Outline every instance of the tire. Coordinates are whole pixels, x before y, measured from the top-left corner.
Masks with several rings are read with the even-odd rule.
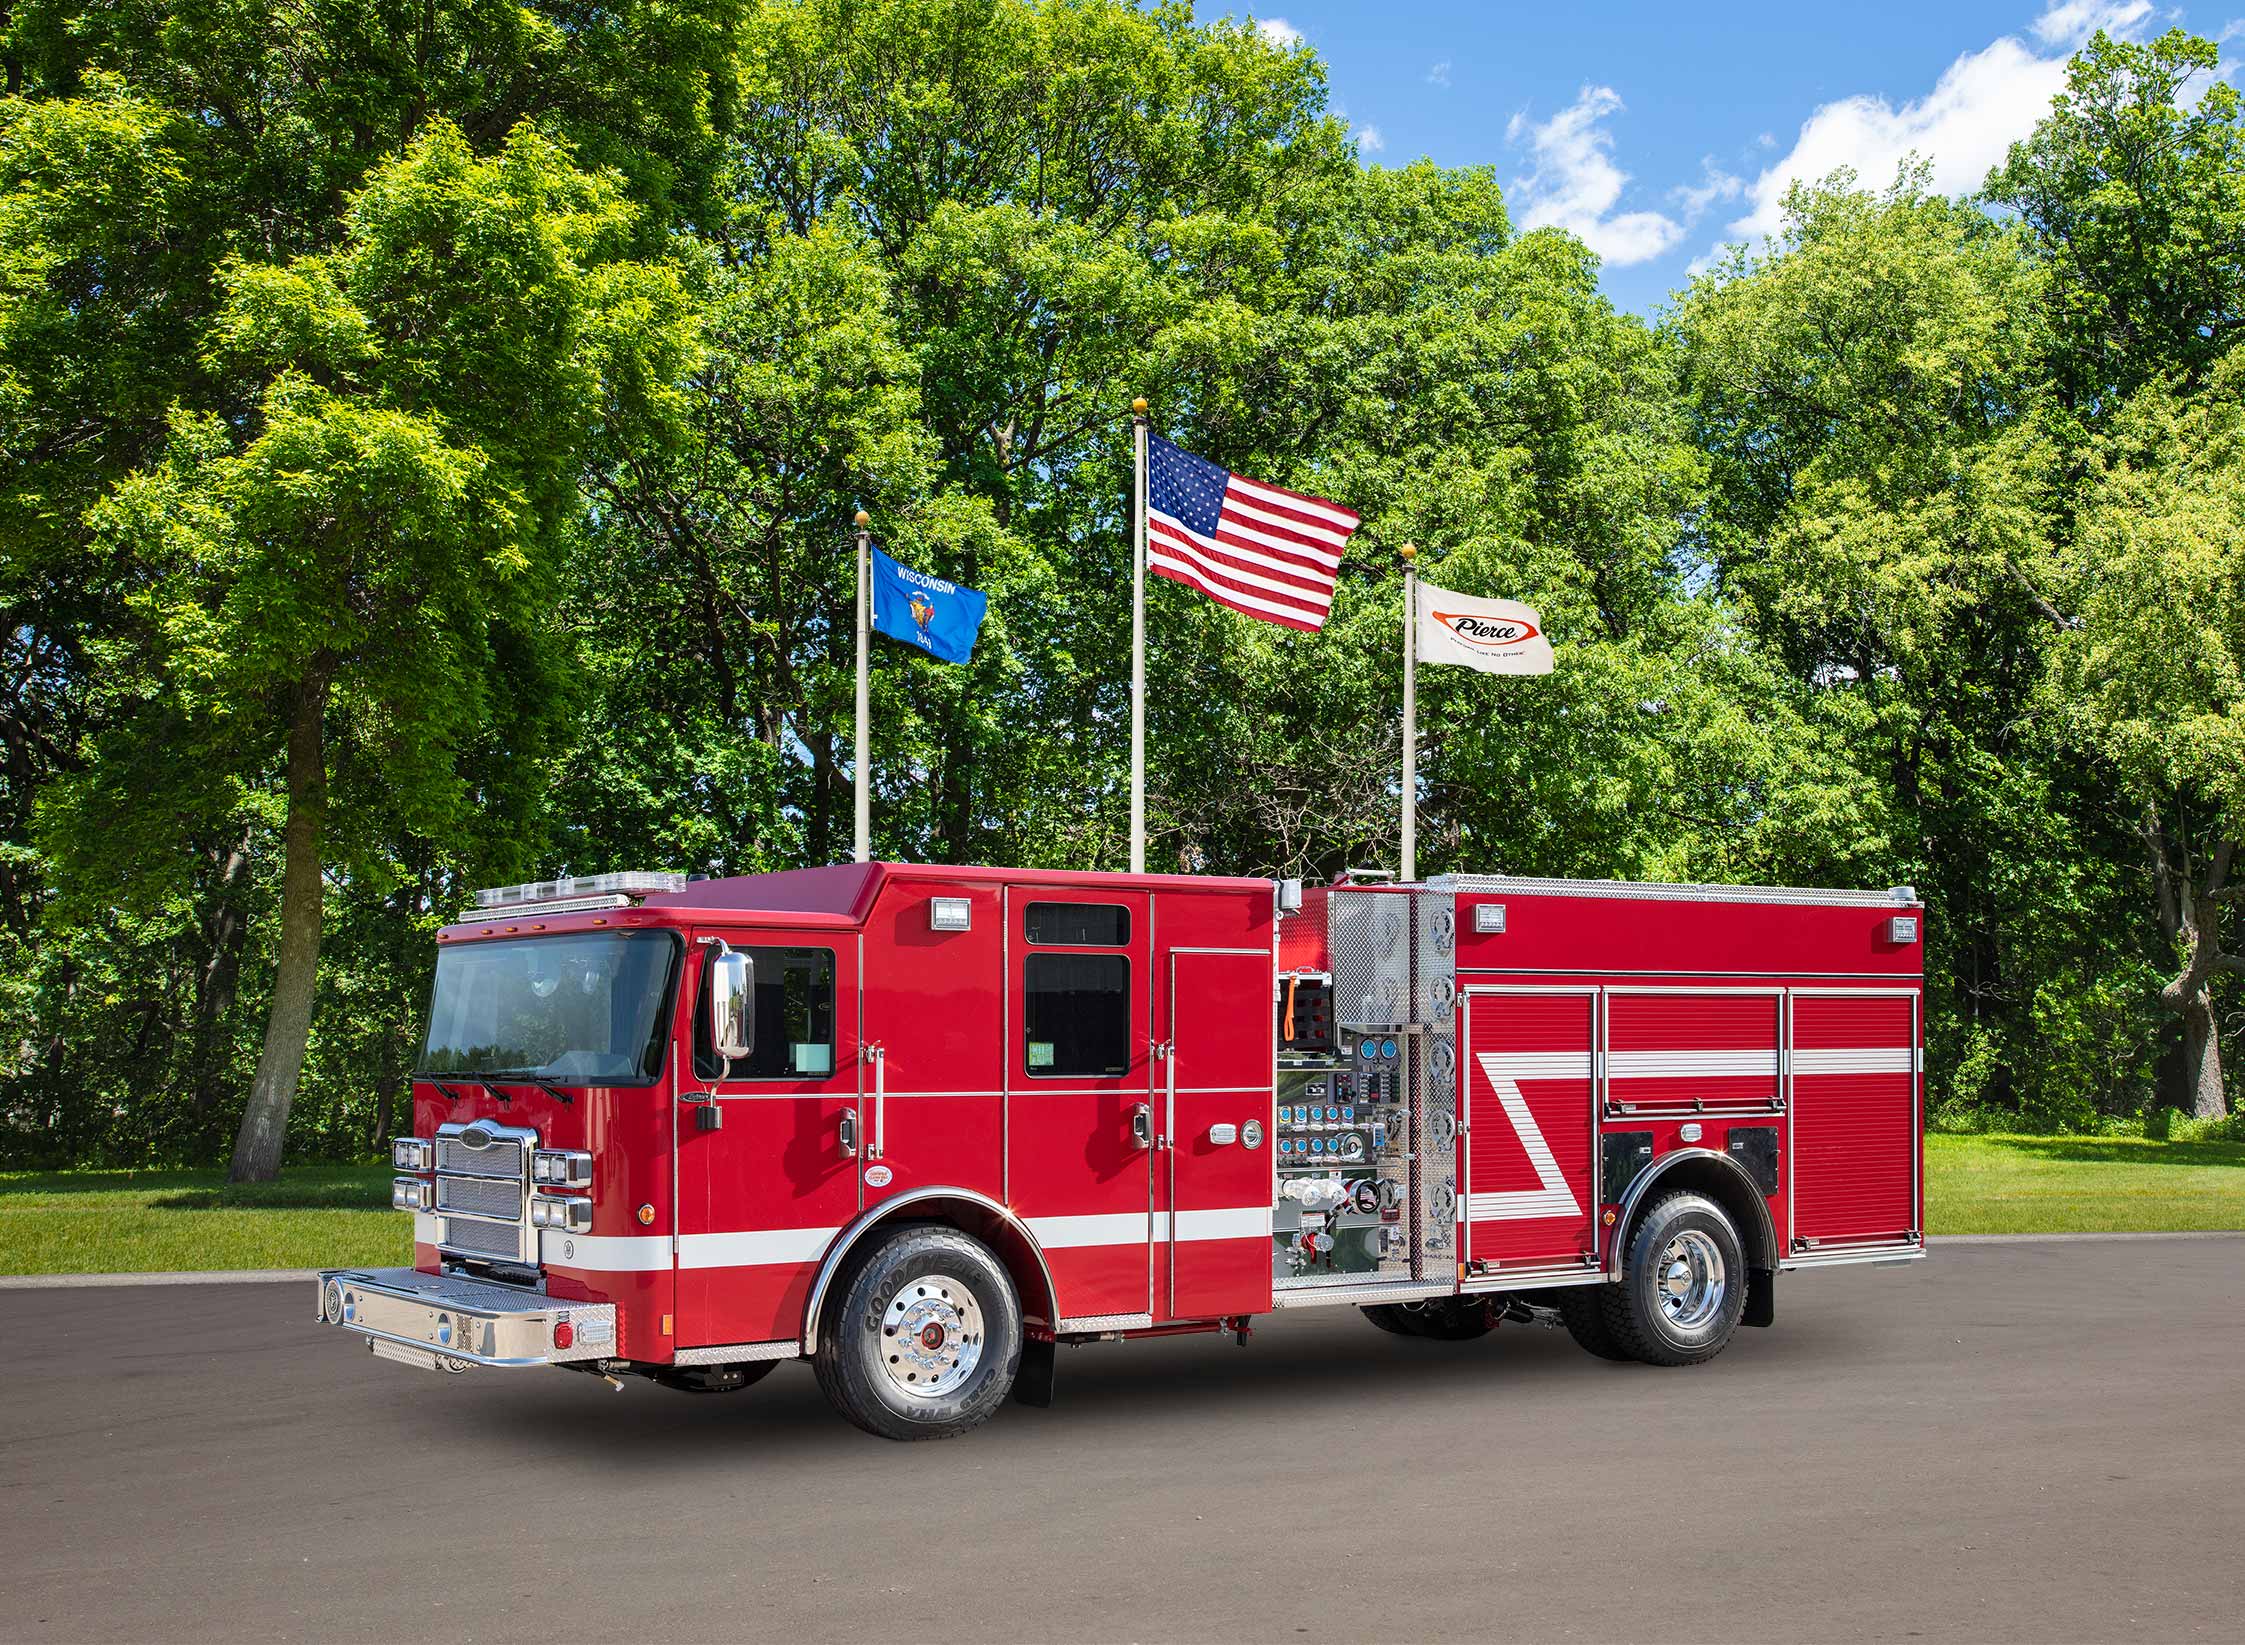
[[[1552,1299],[1569,1334],[1578,1345],[1595,1357],[1612,1362],[1627,1362],[1633,1357],[1618,1345],[1606,1325],[1605,1312],[1609,1293],[1619,1288],[1612,1286],[1572,1286],[1552,1293]]]
[[[1727,1214],[1706,1197],[1679,1192],[1654,1203],[1631,1232],[1624,1282],[1604,1289],[1602,1322],[1617,1349],[1646,1364],[1672,1367],[1703,1363],[1721,1353],[1738,1327],[1746,1305],[1748,1276],[1742,1242]]]
[[[666,1368],[652,1373],[652,1380],[660,1386],[684,1393],[703,1395],[741,1391],[759,1382],[778,1367],[778,1360],[720,1365]]]
[[[986,1246],[954,1229],[931,1223],[898,1228],[852,1262],[823,1326],[813,1368],[821,1390],[840,1413],[868,1433],[897,1440],[949,1438],[976,1428],[1005,1403],[1019,1369],[1024,1338],[1020,1307],[1010,1276]]]
[[[1488,1335],[1496,1326],[1496,1311],[1482,1298],[1439,1298],[1420,1303],[1363,1306],[1362,1310],[1378,1328],[1398,1335],[1442,1341],[1470,1341]]]

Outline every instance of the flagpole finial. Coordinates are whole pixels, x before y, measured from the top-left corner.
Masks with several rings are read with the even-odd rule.
[[[1148,401],[1142,397],[1137,397],[1131,403],[1131,410],[1135,416],[1142,417],[1148,412]]]
[[[869,525],[870,517],[867,511],[860,509],[854,514],[854,525],[861,530]]]
[[[1404,542],[1397,550],[1399,558],[1404,561],[1407,565],[1415,559],[1417,552],[1416,546],[1409,542]]]

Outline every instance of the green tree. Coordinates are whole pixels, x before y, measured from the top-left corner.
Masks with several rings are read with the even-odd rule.
[[[2245,357],[2233,353],[2214,366],[2196,396],[2154,379],[2115,411],[2097,451],[2060,585],[2077,618],[2060,641],[2052,681],[2053,708],[2074,747],[2120,784],[2139,814],[2161,931],[2174,964],[2159,997],[2182,1025],[2188,1111],[2207,1119],[2226,1112],[2216,985],[2245,973],[2242,846],[2245,842]]]
[[[2066,87],[2048,114],[1987,179],[1986,199],[2019,215],[2048,265],[2045,320],[2052,334],[2056,388],[2075,414],[2089,419],[2137,386],[2163,375],[2194,383],[2230,350],[2245,322],[2245,129],[2240,128],[2238,91],[2222,77],[2217,42],[2174,29],[2149,42],[2117,40],[2100,31],[2068,65]]]
[[[576,460],[600,399],[604,312],[633,297],[672,311],[661,272],[611,261],[632,216],[612,181],[574,171],[563,150],[524,127],[490,161],[477,158],[456,128],[433,121],[396,161],[378,168],[351,204],[345,245],[278,265],[234,265],[210,347],[271,375],[253,421],[238,430],[215,416],[179,413],[162,464],[121,484],[94,511],[98,540],[146,569],[134,603],[155,692],[119,733],[148,743],[148,720],[160,720],[170,761],[194,746],[207,772],[239,770],[279,738],[286,796],[279,951],[263,1046],[233,1158],[236,1178],[268,1179],[277,1169],[309,1035],[323,925],[324,876],[337,841],[382,822],[425,834],[461,829],[476,808],[506,814],[505,801],[469,793],[460,759],[491,723],[506,723],[513,749],[479,771],[486,788],[535,784],[556,688],[551,613],[561,538],[574,513]],[[56,850],[103,834],[120,795],[99,781],[72,785],[49,824]]]

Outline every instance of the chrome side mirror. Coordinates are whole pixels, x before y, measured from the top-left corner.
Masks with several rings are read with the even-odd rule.
[[[754,1048],[754,963],[751,955],[725,947],[712,957],[708,1001],[710,1039],[717,1055],[729,1061],[745,1060]]]

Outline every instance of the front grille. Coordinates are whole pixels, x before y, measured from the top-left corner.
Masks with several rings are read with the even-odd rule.
[[[522,1198],[519,1181],[467,1176],[440,1176],[436,1183],[436,1207],[440,1211],[519,1222],[522,1212]]]
[[[464,1253],[512,1260],[520,1257],[519,1232],[515,1225],[478,1222],[447,1218],[444,1222],[444,1246]]]
[[[510,1139],[497,1140],[482,1148],[472,1148],[453,1136],[439,1136],[436,1145],[436,1167],[439,1172],[486,1178],[519,1179],[523,1174],[523,1151],[520,1143]]]

